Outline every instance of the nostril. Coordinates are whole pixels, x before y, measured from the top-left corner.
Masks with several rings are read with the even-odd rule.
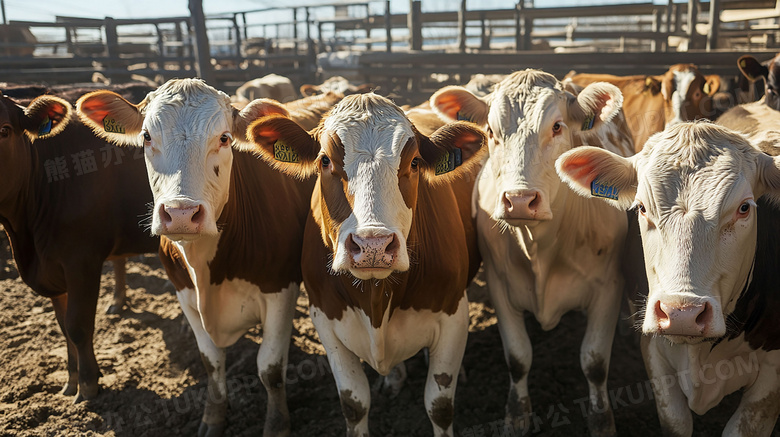
[[[398,238],[397,238],[394,233],[391,237],[391,241],[390,242],[385,249],[385,253],[391,254],[391,255],[396,253],[399,249],[400,248],[400,244]]]
[[[656,317],[660,328],[665,329],[669,328],[670,324],[669,314],[664,310],[663,305],[660,301],[657,301],[655,306],[654,311]]]
[[[191,216],[191,221],[196,224],[203,222],[205,215],[203,212],[203,208],[199,205],[195,207],[195,213]]]
[[[351,254],[355,256],[360,254],[362,251],[361,247],[355,242],[352,235],[350,234],[347,239],[346,241],[346,245],[348,250]]]
[[[170,223],[172,222],[172,218],[168,212],[166,211],[167,207],[163,204],[160,209],[160,217],[162,222],[165,223]]]
[[[707,301],[702,307],[702,311],[697,315],[696,320],[697,325],[701,326],[705,326],[709,325],[712,319],[712,315],[713,313],[711,305]]]
[[[504,209],[510,213],[513,209],[513,204],[510,196],[508,193],[504,193],[503,200]]]
[[[529,209],[533,210],[537,210],[539,205],[541,202],[541,197],[539,193],[534,193],[530,196],[534,196],[530,199],[529,205]]]

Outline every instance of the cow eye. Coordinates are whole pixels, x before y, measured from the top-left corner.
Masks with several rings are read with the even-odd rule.
[[[552,129],[554,135],[556,135],[560,133],[562,129],[562,126],[560,122],[555,122]]]
[[[638,202],[636,206],[637,210],[643,215],[647,214],[646,213],[646,209],[642,202]]]
[[[143,132],[143,138],[145,143],[147,144],[151,143],[152,139],[149,133],[147,132]]]
[[[10,135],[11,131],[11,130],[10,126],[6,125],[1,128],[0,129],[0,137],[5,138],[6,138]]]
[[[412,170],[418,170],[419,160],[419,158],[415,157],[411,162],[411,166]]]
[[[493,133],[492,129],[488,126],[487,131],[488,137],[492,139],[493,137]]]
[[[750,203],[746,201],[742,203],[738,209],[737,214],[739,218],[743,218],[747,217],[750,211]]]
[[[220,146],[226,146],[230,144],[231,138],[228,134],[224,133],[226,134],[222,134],[220,138]]]
[[[328,156],[323,155],[321,159],[321,163],[323,168],[327,168],[330,164],[331,162]]]

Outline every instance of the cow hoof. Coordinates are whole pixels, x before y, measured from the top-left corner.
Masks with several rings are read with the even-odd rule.
[[[78,394],[74,400],[74,404],[82,402],[82,401],[94,399],[98,395],[99,391],[99,386],[96,384],[93,385],[91,384],[89,385],[79,385]]]
[[[112,315],[116,315],[121,313],[123,309],[123,305],[112,304],[111,306],[110,304],[106,310],[106,314]]]
[[[204,422],[201,422],[198,432],[198,437],[220,437],[223,435],[226,424],[227,423],[223,422],[218,424],[208,424]]]
[[[76,395],[78,391],[78,387],[77,383],[72,383],[68,382],[70,383],[66,383],[60,392],[63,395],[68,396],[72,396]]]

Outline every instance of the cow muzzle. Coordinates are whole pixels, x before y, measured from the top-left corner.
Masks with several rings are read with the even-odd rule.
[[[349,234],[345,242],[350,261],[350,270],[366,274],[369,277],[386,277],[393,271],[397,261],[400,248],[400,242],[398,236],[394,233],[387,234],[358,236],[357,234]],[[361,274],[355,276],[364,276]]]
[[[680,303],[670,300],[660,299],[653,304],[652,313],[647,315],[655,319],[652,325],[657,329],[651,330],[660,335],[686,337],[694,341],[698,339],[716,337],[724,334],[717,331],[715,320],[715,311],[711,302],[706,300],[692,303]]]
[[[525,224],[528,222],[547,221],[552,219],[552,213],[541,192],[537,190],[514,190],[501,192],[500,204],[495,218],[506,221],[511,224]]]
[[[159,204],[157,211],[158,224],[154,233],[160,235],[164,235],[175,241],[184,240],[191,240],[200,235],[203,230],[206,215],[204,206],[200,204],[188,205],[190,204],[164,203]]]

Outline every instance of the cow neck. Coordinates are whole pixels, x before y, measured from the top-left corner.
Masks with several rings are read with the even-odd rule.
[[[780,209],[762,198],[758,200],[757,216],[757,238],[754,264],[737,301],[735,308],[727,317],[727,332],[725,338],[733,339],[744,333],[745,338],[753,349],[776,350],[780,349],[780,292],[778,286],[780,282],[780,234]]]
[[[38,248],[36,248],[33,228],[39,220],[41,210],[46,207],[46,203],[37,201],[41,197],[41,193],[47,186],[44,173],[40,168],[37,149],[26,139],[24,144],[28,151],[20,153],[24,161],[16,168],[22,175],[18,190],[0,203],[0,222],[9,238],[14,259],[21,276],[26,283],[31,284],[35,276],[34,271]]]
[[[276,293],[289,286],[290,281],[300,282],[300,236],[304,225],[303,216],[307,203],[292,179],[272,169],[264,162],[248,153],[234,151],[228,198],[217,221],[220,232],[216,253],[209,263],[211,284],[219,284],[226,280],[241,279],[260,287],[265,293]]]

